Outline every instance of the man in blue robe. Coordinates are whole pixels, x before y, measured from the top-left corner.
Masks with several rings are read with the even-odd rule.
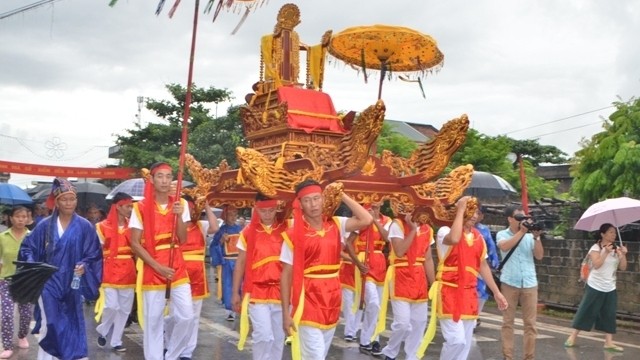
[[[209,251],[218,251],[214,249],[217,245],[222,251],[221,267],[222,267],[220,282],[221,282],[221,296],[222,302],[227,312],[226,321],[235,321],[235,314],[232,307],[232,293],[233,275],[236,261],[238,256],[237,241],[242,228],[237,222],[238,210],[234,207],[229,205],[225,205],[221,217],[224,221],[215,234]]]
[[[489,227],[481,223],[484,218],[484,216],[486,209],[483,205],[479,209],[477,220],[475,227],[481,234],[487,246],[487,262],[492,269],[497,269],[500,264],[500,260],[498,254],[496,244],[491,234]],[[482,311],[485,303],[489,297],[489,293],[487,289],[486,283],[481,276],[477,278],[478,306],[478,315]],[[477,318],[476,327],[481,323],[480,318]]]
[[[71,360],[86,358],[88,354],[87,340],[82,305],[82,297],[89,299],[97,298],[102,275],[102,249],[95,228],[92,224],[75,213],[77,202],[75,187],[65,179],[55,179],[47,203],[50,207],[55,204],[54,212],[50,217],[43,219],[22,243],[19,253],[19,261],[44,262],[59,268],[45,284],[38,303],[36,318],[41,318],[38,360],[52,359]],[[80,289],[72,289],[71,285],[74,274],[82,275]]]

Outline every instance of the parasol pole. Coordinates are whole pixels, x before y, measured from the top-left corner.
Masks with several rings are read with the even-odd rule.
[[[190,115],[190,109],[192,94],[193,70],[195,51],[197,29],[199,6],[199,0],[195,0],[195,4],[191,45],[188,72],[188,77],[183,116],[179,165],[178,176],[176,188],[176,200],[180,202],[180,197],[185,161],[186,150],[188,137],[188,122]],[[177,226],[178,214],[174,214],[169,256],[169,267],[173,268],[175,246],[177,233]],[[165,297],[166,301],[170,299],[171,285],[171,280],[167,278]]]
[[[617,219],[615,209],[613,212],[613,216],[616,230],[618,235],[619,243],[620,241],[620,246],[623,246],[621,234],[619,228]]]
[[[364,310],[365,306],[366,280],[367,274],[362,274],[360,281],[362,282],[361,288],[361,292],[359,301],[359,310]],[[369,266],[369,253],[370,249],[369,249],[371,238],[371,234],[372,228],[368,228],[367,231],[364,262],[366,266]],[[376,226],[371,224],[370,226]]]

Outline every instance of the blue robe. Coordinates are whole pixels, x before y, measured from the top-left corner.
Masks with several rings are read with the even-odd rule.
[[[39,343],[40,347],[49,354],[62,360],[74,360],[88,356],[87,340],[84,320],[82,296],[88,299],[96,299],[102,276],[102,249],[94,225],[85,219],[75,214],[61,237],[58,236],[57,225],[57,211],[52,216],[40,221],[33,231],[25,238],[21,245],[18,258],[22,261],[35,262],[46,262],[59,268],[45,284],[39,302],[40,316],[44,327],[40,329],[40,334],[44,336]],[[74,267],[79,264],[84,264],[85,273],[82,277],[80,290],[71,289]]]
[[[227,254],[224,253],[224,247],[221,240],[224,234],[238,234],[242,231],[243,227],[237,224],[228,225],[225,222],[214,235],[211,246],[217,246],[222,255],[220,260],[222,267],[222,278],[217,281],[221,281],[222,291],[222,301],[226,310],[233,310],[231,301],[232,299],[232,288],[233,276],[236,260],[227,258]],[[236,254],[234,258],[238,258]]]
[[[481,234],[486,244],[487,248],[487,254],[488,258],[487,261],[490,267],[494,269],[497,269],[500,263],[500,261],[497,252],[496,244],[491,234],[490,229],[485,225],[478,222],[475,226],[476,228]],[[478,297],[483,300],[487,300],[489,296],[487,291],[486,282],[481,278],[483,277],[478,277],[477,286]]]

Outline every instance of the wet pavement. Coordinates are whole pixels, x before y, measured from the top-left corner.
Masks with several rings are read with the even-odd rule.
[[[640,331],[620,328],[614,338],[615,342],[626,350],[621,354],[613,353],[603,350],[603,334],[594,332],[581,334],[578,340],[578,347],[566,350],[563,345],[570,332],[570,321],[539,315],[536,359],[607,360],[640,359]],[[223,360],[252,360],[250,339],[242,353],[236,349],[239,321],[229,322],[225,320],[225,311],[216,298],[212,297],[204,300],[197,348],[192,359]],[[85,311],[89,344],[89,359],[98,360],[124,360],[143,359],[142,342],[142,333],[136,323],[125,329],[123,341],[127,351],[123,353],[118,353],[108,348],[99,348],[96,343],[97,335],[93,318],[93,306],[86,306]],[[497,309],[487,307],[481,317],[482,323],[474,335],[475,340],[469,360],[502,360],[501,352],[500,333],[501,317]],[[339,324],[328,359],[363,360],[375,358],[359,352],[357,343],[348,343],[342,339],[343,327]],[[37,339],[29,334],[30,348],[16,351],[11,359],[37,359]],[[431,360],[438,359],[443,340],[439,332],[430,346],[424,359]],[[522,323],[516,321],[516,359],[521,359]],[[390,333],[384,332],[381,340],[383,347]],[[291,359],[286,346],[284,359]],[[210,283],[215,292],[214,280],[211,276]],[[405,359],[402,353],[397,359]],[[388,325],[392,322],[389,318]]]

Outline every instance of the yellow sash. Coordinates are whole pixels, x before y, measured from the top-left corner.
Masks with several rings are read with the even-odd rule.
[[[426,352],[427,348],[434,338],[436,331],[436,327],[437,311],[439,295],[442,285],[441,281],[435,281],[432,285],[429,291],[429,296],[431,300],[431,308],[430,317],[427,329],[417,351],[417,357],[422,358]]]
[[[240,320],[240,331],[239,329],[240,336],[237,347],[240,352],[244,349],[244,345],[246,341],[249,331],[248,307],[250,298],[250,293],[246,293],[243,298],[241,307]]]
[[[99,292],[99,296],[96,302],[94,309],[95,314],[95,319],[96,323],[100,322],[101,317],[104,309],[105,303],[105,298],[104,287],[100,285]]]

